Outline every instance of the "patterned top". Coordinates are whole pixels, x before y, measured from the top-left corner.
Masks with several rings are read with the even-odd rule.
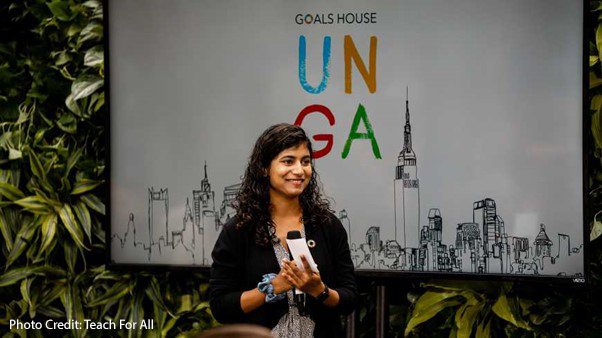
[[[312,337],[315,325],[314,321],[308,316],[301,316],[295,303],[292,289],[287,292],[287,298],[289,306],[289,310],[285,315],[281,317],[277,325],[272,330],[273,337],[282,338],[299,338]],[[278,263],[282,269],[282,260],[290,256],[282,244],[278,241],[273,247]],[[302,238],[305,238],[305,231],[303,226],[301,233]]]

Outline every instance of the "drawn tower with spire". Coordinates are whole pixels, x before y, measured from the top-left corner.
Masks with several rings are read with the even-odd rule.
[[[417,175],[417,161],[415,153],[412,147],[412,141],[409,106],[408,93],[406,88],[406,109],[404,131],[404,140],[403,147],[398,157],[398,161],[395,172],[394,187],[395,232],[395,240],[405,248],[418,248],[420,239],[420,205],[419,182]]]
[[[201,181],[201,188],[198,190],[193,190],[193,195],[194,223],[195,231],[199,234],[200,240],[198,244],[196,240],[193,244],[193,248],[198,245],[202,246],[201,259],[201,265],[206,261],[205,253],[205,249],[213,239],[210,235],[208,239],[207,237],[209,228],[208,225],[215,225],[215,193],[212,189],[207,174],[207,164],[205,161],[204,168],[204,177]]]

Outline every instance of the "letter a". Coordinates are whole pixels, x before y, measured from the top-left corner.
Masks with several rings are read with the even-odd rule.
[[[344,159],[348,156],[352,142],[356,139],[370,139],[372,147],[373,153],[376,159],[381,159],[381,154],[370,123],[368,119],[366,111],[363,105],[359,103],[359,106],[353,121],[351,129],[342,154],[342,158]],[[358,133],[357,130],[359,126],[361,120],[366,128],[367,133]]]
[[[318,94],[325,90],[327,86],[329,77],[329,64],[330,60],[331,40],[331,36],[325,36],[323,43],[323,65],[322,69],[323,73],[321,82],[318,87],[314,87],[308,84],[306,78],[306,40],[304,35],[301,35],[299,39],[299,65],[298,63],[299,79],[300,83],[304,90],[312,94]]]
[[[350,35],[345,35],[344,40],[345,79],[345,93],[349,94],[352,93],[351,61],[353,59],[368,88],[370,93],[374,93],[376,90],[376,59],[377,37],[373,35],[370,39],[369,64],[369,71],[367,71],[364,63],[358,52]]]

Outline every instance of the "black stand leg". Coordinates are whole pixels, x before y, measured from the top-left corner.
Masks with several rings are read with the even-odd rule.
[[[382,338],[386,337],[387,333],[388,325],[388,306],[386,298],[386,287],[383,285],[379,285],[376,289],[376,338]]]
[[[356,330],[356,324],[358,320],[359,315],[359,311],[357,310],[356,310],[346,317],[346,337],[349,338],[355,338],[357,337]]]

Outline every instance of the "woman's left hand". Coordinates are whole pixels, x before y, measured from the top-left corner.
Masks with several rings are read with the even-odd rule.
[[[284,277],[296,288],[314,297],[320,294],[325,288],[324,284],[322,282],[319,272],[315,272],[311,269],[307,260],[304,255],[301,255],[301,260],[304,267],[304,271],[298,268],[297,264],[293,261],[285,260],[282,268],[284,273]]]

